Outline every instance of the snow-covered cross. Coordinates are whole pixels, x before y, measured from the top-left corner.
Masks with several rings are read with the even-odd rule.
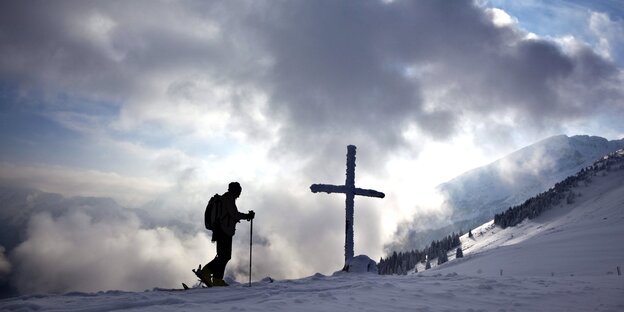
[[[345,265],[347,265],[354,256],[353,227],[354,203],[354,199],[355,195],[383,198],[386,197],[384,193],[373,190],[357,188],[355,186],[355,162],[356,146],[352,145],[347,146],[346,178],[345,185],[312,184],[310,188],[313,193],[321,192],[332,193],[342,193],[346,194],[346,217],[345,240]]]

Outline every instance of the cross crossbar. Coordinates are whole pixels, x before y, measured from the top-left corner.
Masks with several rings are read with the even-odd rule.
[[[346,194],[352,191],[354,195],[358,195],[362,196],[371,197],[384,198],[386,194],[374,190],[357,188],[350,188],[344,185],[339,185],[317,184],[313,184],[310,188],[313,193],[317,193],[322,192],[330,194],[331,193],[342,193]]]

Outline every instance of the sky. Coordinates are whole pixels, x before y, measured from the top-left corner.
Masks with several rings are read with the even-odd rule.
[[[444,217],[435,186],[475,167],[485,165],[517,149],[556,134],[589,134],[617,140],[624,137],[624,6],[618,1],[336,1],[240,1],[106,1],[4,2],[0,3],[0,184],[5,189],[28,189],[64,195],[65,200],[44,194],[24,196],[29,213],[19,222],[7,217],[1,221],[19,225],[20,239],[0,248],[0,277],[22,292],[148,288],[174,285],[193,278],[189,270],[215,255],[200,217],[211,195],[225,192],[230,181],[239,181],[244,189],[237,203],[240,211],[254,210],[254,277],[295,278],[319,272],[329,273],[341,268],[344,254],[344,196],[310,193],[312,183],[343,184],[347,144],[357,145],[356,186],[385,192],[387,198],[355,198],[355,253],[380,258],[401,222],[419,217]],[[247,273],[249,225],[245,222],[239,224],[229,274],[240,279]],[[4,215],[21,214],[5,203]],[[87,278],[96,264],[101,278]],[[52,267],[31,277],[31,273],[50,263]],[[114,200],[89,200],[88,196]]]

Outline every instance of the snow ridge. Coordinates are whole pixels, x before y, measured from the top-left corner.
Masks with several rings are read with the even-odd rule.
[[[454,208],[453,221],[470,220],[480,224],[491,218],[492,215],[522,202],[567,177],[590,165],[599,158],[620,149],[624,148],[624,140],[609,141],[603,138],[594,136],[578,136],[568,137],[563,134],[545,139],[537,143],[519,150],[487,166],[475,169],[439,186],[439,190],[446,194],[447,204]]]
[[[517,229],[510,229],[511,242],[508,237],[502,238],[494,234],[517,225],[522,228],[531,222],[525,221],[535,219],[542,220],[541,215],[553,210],[560,212],[575,206],[576,202],[588,203],[593,201],[592,197],[602,188],[612,188],[616,198],[624,198],[624,189],[619,188],[624,183],[624,150],[619,150],[602,157],[587,167],[557,183],[547,191],[526,200],[523,204],[515,206],[502,213],[494,215],[494,220],[489,221],[457,239],[457,243],[450,239],[453,235],[441,241],[433,241],[430,246],[420,251],[415,251],[400,253],[395,252],[389,257],[380,261],[380,273],[385,274],[403,274],[420,272],[427,269],[426,263],[428,259],[432,267],[445,263],[448,259],[455,259],[456,255],[455,247],[461,244],[461,251],[468,255],[475,252],[475,249],[471,249],[478,237],[485,237],[485,242],[478,245],[488,246],[486,249],[512,244],[528,239],[540,232],[541,226],[537,229],[530,228],[524,232]],[[613,208],[615,213],[623,213],[617,210],[617,199]],[[594,238],[598,241],[593,244],[600,244],[603,240],[599,237]],[[611,269],[615,268],[617,264],[612,264]],[[588,209],[597,209],[593,206]],[[440,256],[441,251],[446,251]],[[624,252],[621,256],[624,260]]]

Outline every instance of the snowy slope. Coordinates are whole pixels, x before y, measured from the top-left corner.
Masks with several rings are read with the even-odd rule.
[[[398,237],[386,247],[388,252],[403,250],[420,249],[428,245],[433,240],[437,240],[453,232],[465,231],[491,219],[493,215],[520,203],[546,189],[568,176],[572,175],[601,157],[624,147],[624,139],[609,141],[601,137],[583,135],[570,137],[563,135],[548,138],[521,149],[485,166],[471,170],[437,187],[445,199],[443,205],[450,209],[452,215],[439,220],[431,220],[424,229],[421,225],[407,225],[407,230],[399,231],[405,237]]]
[[[453,220],[457,221],[484,218],[489,218],[496,213],[518,204],[544,190],[566,177],[574,174],[584,167],[589,165],[601,157],[624,147],[624,140],[609,141],[601,137],[589,136],[578,136],[568,137],[564,135],[551,137],[517,151],[487,166],[475,169],[439,186],[439,189],[447,195],[447,203],[454,208]]]
[[[553,185],[555,183],[589,165],[601,157],[624,147],[624,140],[609,141],[601,137],[589,136],[578,136],[568,137],[564,135],[551,137],[517,151],[487,166],[475,169],[439,186],[439,189],[447,195],[447,203],[454,208],[453,220],[457,221],[484,218],[480,223],[488,219],[494,214],[520,203]]]
[[[503,229],[494,225],[492,220],[473,230],[473,238],[469,238],[467,234],[461,237],[464,258],[455,260],[436,268],[441,273],[453,271],[462,274],[499,275],[502,269],[504,275],[537,276],[600,276],[617,274],[617,265],[624,271],[624,249],[621,242],[624,237],[624,169],[617,168],[611,171],[600,170],[589,185],[580,184],[572,190],[579,195],[574,203],[568,204],[564,201],[557,206],[532,220],[527,220],[516,226]],[[454,253],[449,253],[449,259],[454,258]]]
[[[432,275],[384,276],[372,274],[341,274],[334,276],[323,276],[319,274],[304,279],[254,283],[251,288],[241,285],[235,285],[228,288],[196,289],[185,291],[149,291],[138,293],[112,291],[92,294],[82,293],[70,293],[63,295],[34,295],[0,301],[0,311],[101,311],[122,310],[141,311],[591,311],[623,311],[624,300],[621,296],[624,290],[623,279],[612,276],[558,277],[488,276],[474,276],[449,273]]]

